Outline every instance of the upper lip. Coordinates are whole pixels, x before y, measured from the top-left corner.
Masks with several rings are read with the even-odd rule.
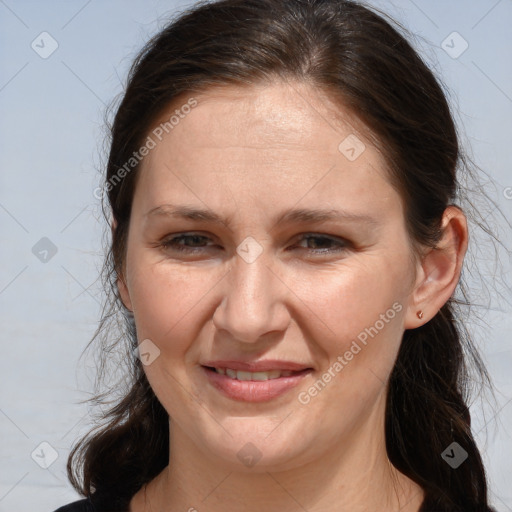
[[[216,361],[208,361],[201,364],[204,366],[215,368],[227,368],[239,371],[257,372],[262,371],[280,370],[299,371],[307,369],[314,369],[307,364],[298,363],[289,361],[275,360],[266,360],[254,362],[246,362],[230,360],[218,360]]]

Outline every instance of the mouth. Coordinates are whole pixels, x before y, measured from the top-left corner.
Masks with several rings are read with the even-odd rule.
[[[275,369],[264,371],[249,372],[226,367],[214,367],[201,365],[201,369],[211,387],[224,396],[233,400],[248,402],[264,402],[269,401],[283,395],[301,383],[301,381],[314,371],[311,367],[300,370],[284,370]]]
[[[282,370],[278,369],[266,371],[258,371],[252,372],[248,371],[236,370],[231,368],[221,367],[215,367],[203,366],[206,370],[217,373],[217,374],[226,376],[229,378],[241,381],[264,381],[300,375],[312,371],[312,368],[304,368],[306,369],[296,371],[292,370]]]

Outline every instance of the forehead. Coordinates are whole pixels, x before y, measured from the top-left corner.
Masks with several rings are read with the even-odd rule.
[[[270,84],[258,84],[250,86],[217,86],[194,96],[198,106],[179,120],[179,130],[177,124],[171,131],[185,140],[192,133],[200,136],[203,144],[209,143],[218,148],[238,145],[248,148],[262,149],[270,151],[281,149],[289,145],[290,149],[314,149],[331,151],[338,148],[336,143],[351,134],[357,135],[361,139],[365,138],[366,127],[348,109],[333,103],[325,91],[297,82],[278,82]],[[185,93],[174,99],[172,104],[161,115],[155,125],[163,124],[170,119],[170,114],[178,113],[193,95]]]
[[[138,189],[146,198],[147,207],[153,206],[171,196],[175,197],[185,181],[188,193],[196,191],[201,200],[211,199],[215,205],[221,205],[227,192],[231,199],[263,192],[267,199],[279,202],[286,198],[299,200],[303,195],[312,201],[321,197],[324,202],[336,204],[345,195],[345,202],[353,203],[356,198],[365,197],[367,202],[381,203],[393,193],[387,179],[384,158],[365,136],[368,132],[360,121],[348,110],[332,103],[326,93],[303,84],[278,83],[269,85],[215,87],[199,94],[183,94],[175,100],[157,120],[149,134],[155,141],[155,146],[142,161]],[[196,102],[192,108],[187,107],[191,98]]]

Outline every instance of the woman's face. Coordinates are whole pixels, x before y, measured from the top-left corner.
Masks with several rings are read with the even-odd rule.
[[[355,120],[342,111],[343,123],[333,117],[334,107],[318,92],[296,83],[242,88],[211,89],[208,93],[181,97],[157,122],[140,169],[130,221],[124,282],[119,283],[124,302],[134,313],[144,368],[153,390],[171,417],[172,442],[186,442],[205,457],[243,470],[258,462],[252,471],[293,468],[344,448],[369,429],[382,434],[387,380],[392,369],[403,333],[414,317],[411,295],[416,274],[405,224],[402,200],[385,176],[383,156],[356,130]],[[246,363],[272,360],[297,363],[299,368],[311,368],[299,376],[250,383],[210,373],[202,365],[225,360]],[[173,215],[173,209],[206,210],[209,215]],[[322,210],[335,215],[330,219],[306,213]],[[262,375],[234,374],[240,378],[266,378]]]

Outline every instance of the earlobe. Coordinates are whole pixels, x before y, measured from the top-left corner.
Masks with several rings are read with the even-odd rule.
[[[468,243],[468,234],[466,217],[458,207],[450,206],[444,211],[441,229],[443,234],[436,247],[427,251],[422,257],[419,263],[418,276],[405,319],[405,329],[414,329],[424,324],[434,317],[437,313],[453,294],[459,281],[462,266]],[[422,315],[417,314],[421,311]]]

